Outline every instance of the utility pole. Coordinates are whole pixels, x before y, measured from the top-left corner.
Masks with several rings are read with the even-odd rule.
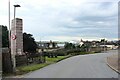
[[[104,53],[105,51],[105,38],[103,42],[104,44]]]
[[[9,27],[8,25],[9,29],[9,35],[8,33],[9,37],[9,50],[11,47],[11,38],[10,31],[11,33],[10,22],[10,0],[8,2],[8,13],[9,19],[8,17]]]

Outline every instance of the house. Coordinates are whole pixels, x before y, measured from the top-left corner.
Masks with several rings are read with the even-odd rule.
[[[39,48],[43,49],[47,49],[58,48],[58,47],[57,43],[50,40],[51,41],[43,41],[37,42]]]
[[[65,44],[66,43],[59,43],[57,44],[59,48],[64,48]]]
[[[81,39],[80,41],[74,40],[68,42],[71,43],[75,45],[76,46],[80,46],[81,47],[84,43],[85,42]]]
[[[111,44],[106,44],[104,45],[99,45],[102,47],[106,47],[110,49],[117,49],[119,47]]]

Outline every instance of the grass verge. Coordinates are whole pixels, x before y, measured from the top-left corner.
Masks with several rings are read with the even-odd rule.
[[[24,66],[17,67],[17,71],[18,70],[16,74],[19,75],[20,75],[33,71],[37,70],[49,65],[60,61],[69,57],[72,57],[69,55],[67,56],[59,56],[56,58],[50,58],[46,57],[46,63],[37,64],[33,64]]]

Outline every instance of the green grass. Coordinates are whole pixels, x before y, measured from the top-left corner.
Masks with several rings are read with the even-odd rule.
[[[49,62],[57,62],[62,59],[66,58],[68,56],[59,56],[56,58],[48,58],[47,56],[46,60]]]
[[[34,64],[26,66],[21,66],[17,68],[19,71],[24,72],[28,72],[36,70],[46,66],[50,64],[47,63],[42,63],[44,64]]]
[[[37,70],[46,66],[57,62],[67,58],[71,56],[69,55],[67,56],[59,56],[56,58],[50,58],[46,57],[46,63],[37,64],[33,64],[24,66],[17,67],[18,71],[17,74],[19,75],[27,73],[31,71],[33,71]]]

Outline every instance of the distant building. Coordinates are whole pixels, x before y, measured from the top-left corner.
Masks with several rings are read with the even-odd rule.
[[[84,43],[85,42],[81,39],[80,41],[74,40],[68,42],[71,43],[75,45],[76,46],[82,46]]]
[[[39,46],[39,48],[43,49],[47,49],[58,48],[58,46],[56,42],[52,42],[51,40],[49,41],[43,41],[37,42],[38,46]]]
[[[58,48],[64,48],[65,44],[66,43],[59,43],[57,44]]]
[[[117,49],[118,47],[119,46],[111,45],[99,45],[102,47],[106,47],[110,49]]]
[[[81,39],[81,40],[79,43],[81,47],[84,43],[85,42]]]
[[[106,41],[108,42],[101,43],[100,46],[102,47],[106,47],[110,49],[118,49],[118,44],[112,41]]]

